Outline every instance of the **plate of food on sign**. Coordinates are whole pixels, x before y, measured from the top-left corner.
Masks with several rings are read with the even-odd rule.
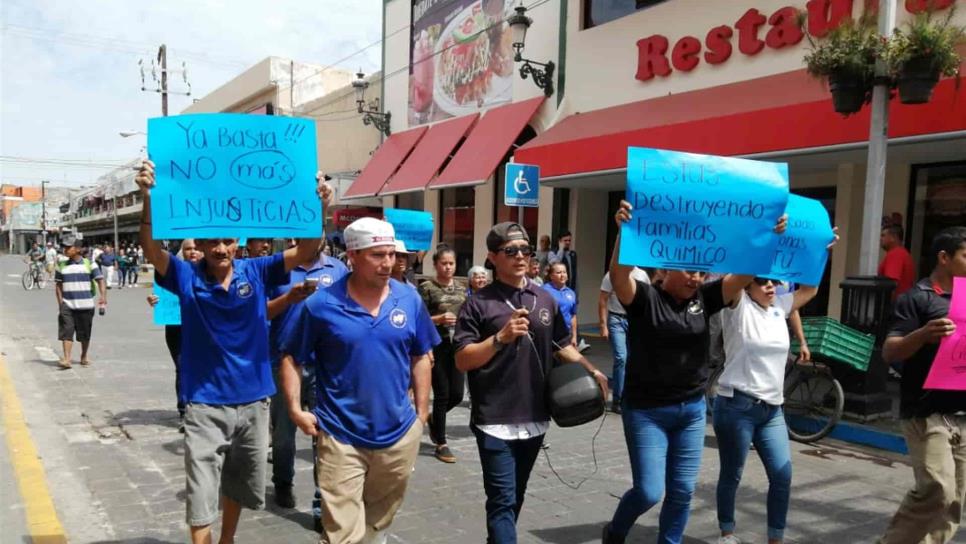
[[[511,43],[512,34],[504,21],[504,0],[484,0],[467,6],[453,17],[440,34],[435,47],[435,70],[433,97],[438,107],[453,116],[469,114],[482,108],[511,101],[512,97],[512,76],[514,68]]]

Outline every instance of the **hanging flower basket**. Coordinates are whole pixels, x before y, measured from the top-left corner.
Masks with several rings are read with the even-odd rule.
[[[866,103],[869,90],[867,83],[861,77],[846,73],[832,74],[828,76],[829,89],[832,95],[833,106],[835,111],[844,115],[849,115],[860,111],[864,103]]]
[[[808,73],[816,77],[827,78],[833,101],[833,106],[836,112],[849,115],[860,111],[863,104],[870,102],[873,88],[875,63],[881,52],[883,45],[876,29],[874,17],[865,15],[857,21],[845,18],[838,26],[831,30],[826,38],[817,43],[807,34],[812,49],[803,57]],[[804,17],[801,22],[804,26]]]
[[[921,104],[929,102],[933,90],[941,76],[958,77],[961,59],[955,47],[966,39],[966,28],[951,24],[956,7],[950,9],[940,22],[935,21],[933,12],[929,11],[919,14],[902,29],[896,29],[885,48],[884,57],[896,82],[900,101],[904,104]]]

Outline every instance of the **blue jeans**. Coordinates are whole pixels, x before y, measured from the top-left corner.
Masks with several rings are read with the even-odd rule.
[[[502,440],[486,434],[474,426],[471,427],[476,437],[482,467],[484,486],[487,498],[485,506],[487,519],[487,544],[515,544],[517,539],[515,526],[522,506],[529,477],[544,438],[543,435],[525,440]]]
[[[714,404],[713,425],[717,439],[721,467],[717,487],[717,512],[720,530],[732,533],[735,529],[735,497],[750,446],[753,443],[765,469],[769,482],[767,498],[767,513],[768,539],[783,539],[789,502],[792,471],[788,433],[781,407],[767,404],[736,390],[731,398],[718,395]]]
[[[272,456],[272,481],[275,486],[282,487],[289,487],[293,485],[295,472],[294,468],[296,453],[296,436],[298,428],[289,416],[287,405],[278,374],[278,367],[274,367],[273,371],[275,379],[277,392],[272,398],[270,409]],[[309,408],[315,405],[315,387],[314,374],[303,367],[300,371],[302,376],[300,396],[303,406]],[[315,483],[315,493],[313,503],[313,516],[317,519],[321,518],[321,496],[318,484],[316,456],[316,439],[313,437],[313,476]]]
[[[699,470],[704,442],[706,410],[703,394],[679,403],[648,409],[633,409],[625,403],[622,415],[634,486],[624,494],[610,523],[610,533],[618,537],[625,537],[639,517],[664,498],[659,519],[658,544],[679,544],[682,539]]]
[[[624,384],[625,368],[627,356],[627,340],[626,336],[628,328],[627,317],[612,313],[608,313],[607,324],[610,342],[613,354],[613,373],[611,386],[613,399],[614,403],[619,405],[621,401]]]

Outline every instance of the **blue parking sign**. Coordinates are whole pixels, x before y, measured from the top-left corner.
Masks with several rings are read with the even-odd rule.
[[[505,173],[505,205],[521,207],[538,207],[539,183],[539,166],[514,163],[507,163]]]

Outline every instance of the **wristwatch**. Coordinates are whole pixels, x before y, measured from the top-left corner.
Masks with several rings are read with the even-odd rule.
[[[493,338],[493,344],[496,351],[498,351],[503,350],[501,349],[507,345],[499,341],[497,337],[499,335],[495,334],[494,334],[492,338]]]

